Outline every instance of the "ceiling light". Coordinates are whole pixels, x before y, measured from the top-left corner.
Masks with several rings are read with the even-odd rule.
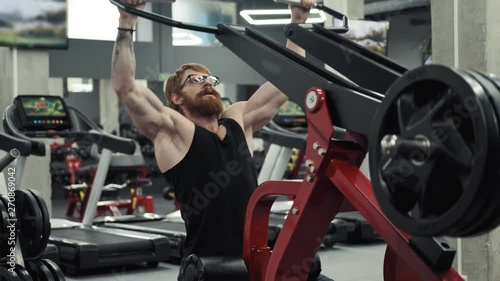
[[[282,18],[276,17],[273,19],[272,15],[291,15],[291,11],[288,9],[263,9],[259,10],[244,10],[240,11],[240,15],[249,23],[255,25],[281,25],[290,23],[290,17],[286,18],[280,17]],[[322,23],[326,20],[326,16],[324,12],[317,9],[311,9],[309,18],[307,19],[306,23]],[[252,16],[270,16],[263,19],[257,19]]]

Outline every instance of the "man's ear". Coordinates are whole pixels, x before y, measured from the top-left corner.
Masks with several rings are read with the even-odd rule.
[[[183,97],[180,95],[176,93],[172,93],[171,99],[174,104],[179,106],[183,104]]]

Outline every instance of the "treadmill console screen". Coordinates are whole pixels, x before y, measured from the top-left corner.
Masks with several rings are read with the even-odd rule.
[[[25,130],[35,130],[39,131],[54,130],[63,130],[71,128],[71,124],[68,110],[64,101],[61,97],[55,96],[17,96],[14,102],[19,111],[23,126]]]
[[[305,113],[299,105],[289,99],[288,101],[281,106],[279,111],[274,120],[278,125],[285,127],[307,127],[307,119]]]

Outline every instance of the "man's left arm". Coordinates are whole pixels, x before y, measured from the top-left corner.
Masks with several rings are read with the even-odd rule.
[[[278,112],[280,107],[288,100],[288,96],[282,92],[270,82],[266,82],[251,96],[249,100],[245,102],[245,106],[243,119],[246,130],[250,129],[252,132],[256,132],[266,125]],[[294,6],[290,7],[292,15],[291,18],[291,23],[305,23],[308,18],[310,11],[309,9],[315,5],[316,0],[302,0],[301,6],[306,7],[305,8]],[[304,57],[306,51],[288,39],[287,42],[286,47]]]

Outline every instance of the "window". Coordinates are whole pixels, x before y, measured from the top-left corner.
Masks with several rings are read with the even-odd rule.
[[[94,91],[94,84],[92,79],[88,78],[75,78],[71,77],[66,79],[66,92],[69,93],[89,93]]]
[[[185,23],[189,23],[212,26],[215,26],[219,23],[236,24],[237,8],[236,3],[232,2],[224,2],[201,0],[183,0],[172,3],[172,19]],[[209,46],[218,45],[218,41],[213,34],[192,31],[184,29],[174,28],[172,30],[172,38],[174,46]]]
[[[116,39],[119,15],[119,12],[117,7],[108,1],[102,0],[68,0],[68,34],[69,38],[80,39],[113,41]],[[139,19],[138,28],[140,25],[140,32],[145,33],[138,37],[142,41],[152,41],[152,24],[149,20]],[[144,9],[147,11],[151,11],[151,5],[149,2]],[[134,33],[134,39],[136,39],[136,33]]]

